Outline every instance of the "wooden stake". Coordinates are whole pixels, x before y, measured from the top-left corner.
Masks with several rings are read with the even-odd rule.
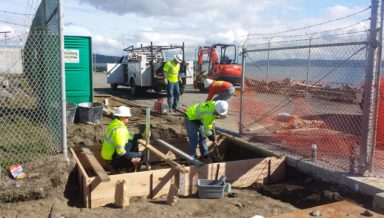
[[[179,186],[178,188],[179,180],[179,172],[174,171],[174,177],[172,179],[172,184],[170,185],[169,192],[167,198],[167,204],[172,205],[172,206],[176,204],[178,200]]]
[[[115,205],[120,208],[128,207],[129,205],[129,199],[127,183],[125,180],[119,180],[116,182],[115,197]]]

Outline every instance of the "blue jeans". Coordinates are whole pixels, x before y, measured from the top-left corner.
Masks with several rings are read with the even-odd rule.
[[[197,158],[196,151],[196,147],[198,143],[199,145],[200,153],[205,156],[208,156],[209,153],[207,145],[205,141],[206,137],[204,133],[204,126],[200,124],[199,124],[195,121],[191,121],[186,117],[184,117],[184,121],[186,126],[189,144],[189,154],[195,158]]]
[[[224,91],[219,93],[218,94],[213,100],[214,101],[223,100],[225,101],[231,98],[233,95],[235,91],[235,87],[233,86]]]
[[[168,82],[168,85],[166,90],[167,92],[167,101],[169,109],[176,109],[177,107],[178,106],[180,93],[179,82],[174,83],[172,82]]]

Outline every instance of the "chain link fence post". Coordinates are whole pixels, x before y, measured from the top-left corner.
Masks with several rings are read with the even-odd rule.
[[[376,128],[375,130],[377,119],[377,111],[378,93],[380,73],[377,68],[378,60],[378,50],[380,43],[378,40],[378,18],[379,0],[372,0],[371,5],[371,13],[370,28],[367,52],[367,63],[365,80],[364,91],[364,102],[363,107],[364,111],[363,115],[362,132],[360,152],[360,158],[359,175],[367,175],[372,169],[373,154],[375,148],[375,144]]]
[[[244,85],[245,77],[245,65],[247,53],[245,45],[244,47],[243,45],[241,54],[242,60],[242,69],[241,84],[240,101],[240,115],[239,132],[241,134],[245,133],[244,132],[243,126],[244,122],[244,109],[243,111],[244,105],[244,91],[245,83]]]

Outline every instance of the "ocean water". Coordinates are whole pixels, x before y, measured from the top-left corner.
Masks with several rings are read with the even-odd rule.
[[[322,67],[317,67],[319,66],[309,68],[305,67],[289,66],[270,66],[268,72],[267,67],[263,66],[245,66],[245,76],[248,77],[259,80],[281,80],[286,78],[290,78],[293,80],[297,80],[310,83],[308,84],[346,84],[350,85],[359,86],[363,84],[365,76],[365,68],[356,66],[350,67],[330,67],[326,66]]]

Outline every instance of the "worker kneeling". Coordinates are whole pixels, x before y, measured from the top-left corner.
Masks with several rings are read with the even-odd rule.
[[[204,87],[209,89],[208,95],[206,101],[210,101],[216,94],[217,96],[212,100],[216,101],[220,100],[224,100],[226,101],[230,99],[234,94],[235,90],[235,88],[232,83],[225,81],[219,81],[208,79],[206,79],[202,82],[204,83]]]
[[[223,115],[227,114],[228,110],[228,103],[225,101],[210,101],[194,105],[186,109],[186,115],[184,121],[186,126],[189,143],[189,154],[197,159],[196,151],[196,147],[199,143],[200,152],[202,156],[201,159],[209,159],[209,153],[207,145],[205,141],[208,136],[208,140],[215,141],[214,136],[212,132],[213,123],[217,115]]]
[[[128,122],[128,118],[131,117],[131,112],[129,107],[124,106],[120,106],[114,114],[115,118],[108,126],[106,134],[103,143],[101,151],[101,155],[104,160],[111,161],[112,167],[115,169],[120,169],[125,168],[133,171],[135,165],[139,164],[141,160],[142,154],[141,152],[138,152],[137,143],[137,139],[135,140],[129,133],[128,128],[125,126]]]

